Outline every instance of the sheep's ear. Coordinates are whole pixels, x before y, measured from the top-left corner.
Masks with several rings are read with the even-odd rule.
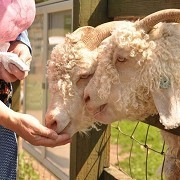
[[[153,97],[155,105],[159,113],[160,118],[160,122],[165,126],[165,129],[169,129],[178,128],[176,127],[180,126],[180,92],[177,86],[175,85],[172,87],[160,88],[156,91],[152,92]]]

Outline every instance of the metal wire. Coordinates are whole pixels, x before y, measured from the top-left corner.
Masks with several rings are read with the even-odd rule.
[[[129,177],[130,175],[133,180],[135,178],[132,172],[132,162],[131,164],[132,156],[132,152],[134,144],[136,143],[145,148],[146,152],[145,163],[145,177],[144,179],[148,180],[148,161],[149,155],[148,155],[150,151],[152,151],[162,156],[163,156],[162,166],[161,170],[160,175],[161,180],[163,180],[163,173],[165,160],[166,156],[165,149],[165,141],[162,141],[162,147],[158,150],[157,150],[153,148],[148,145],[148,139],[150,132],[149,133],[151,125],[147,125],[147,128],[144,141],[143,143],[139,140],[134,136],[137,131],[137,129],[139,125],[141,122],[137,122],[130,135],[122,131],[120,123],[117,123],[117,125],[113,125],[113,124],[110,126],[118,131],[117,140],[117,159],[120,163],[119,154],[118,156],[120,142],[119,141],[121,140],[119,140],[122,135],[125,136],[129,137],[131,141],[131,145],[130,148],[128,164],[129,168]],[[120,167],[119,163],[118,163],[118,168],[122,171],[121,167]]]

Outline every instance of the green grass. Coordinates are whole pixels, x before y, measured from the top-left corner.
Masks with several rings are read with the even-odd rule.
[[[145,143],[151,148],[156,151],[161,152],[163,148],[163,142],[161,137],[160,130],[151,126],[150,126],[148,135],[146,141],[146,137],[148,125],[141,123],[138,126],[136,130],[133,135],[133,137],[139,142],[133,141],[130,137],[137,123],[137,122],[122,121],[118,124],[117,122],[112,125],[114,126],[119,126],[120,127],[122,132],[128,135],[128,136],[124,135],[120,133],[119,136],[118,135],[119,131],[116,128],[112,127],[111,130],[111,143],[116,144],[117,142],[117,138],[118,136],[118,143],[121,149],[122,150],[118,153],[120,157],[127,153],[130,154],[130,150],[133,142],[133,146],[131,156],[131,173],[134,179],[138,180],[142,180],[146,179],[146,167],[147,149],[144,147]],[[157,180],[161,179],[160,170],[158,173],[158,170],[162,164],[163,162],[163,156],[160,154],[149,149],[148,153],[147,168],[148,166],[147,174],[148,180],[152,180],[156,179]],[[129,157],[128,157],[121,161],[120,161],[118,165],[126,172],[130,175]]]
[[[39,174],[33,167],[33,161],[29,155],[27,153],[23,152],[19,154],[19,156],[18,161],[19,159],[18,166],[18,180],[38,180],[39,178]]]

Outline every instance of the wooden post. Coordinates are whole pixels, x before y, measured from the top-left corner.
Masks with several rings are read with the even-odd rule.
[[[160,1],[154,0],[149,1],[145,0],[123,0],[108,0],[108,13],[109,17],[113,17],[111,18],[118,16],[124,17],[133,16],[139,17],[140,16],[146,16],[152,13],[160,10],[165,9],[173,8],[180,9],[180,1],[178,0],[158,0]]]
[[[101,130],[92,129],[87,136],[82,134],[78,133],[74,136],[72,141],[70,153],[71,153],[70,158],[70,179],[73,180],[91,179],[91,180],[95,179],[99,179],[99,178],[103,171],[104,167],[108,167],[109,165],[110,130],[110,126],[103,125],[97,127]],[[73,31],[79,27],[83,26],[90,25],[94,27],[102,23],[106,22],[110,20],[107,16],[107,0],[74,0],[73,19]]]
[[[20,81],[17,80],[16,82],[12,83],[13,89],[12,104],[12,109],[15,111],[19,111],[20,109]]]
[[[96,129],[92,129],[88,134],[89,135],[83,135],[79,133],[78,133],[74,136],[73,141],[71,145],[70,168],[70,178],[71,180],[94,179],[99,179],[105,167],[109,167],[109,154],[110,148],[109,150],[110,144],[110,126],[107,126],[103,125],[97,127],[101,130],[97,131]]]
[[[74,30],[82,26],[86,26],[89,25],[94,27],[98,25],[109,21],[114,19],[112,19],[108,18],[108,0],[74,0],[73,5],[74,6],[73,13],[73,30]]]

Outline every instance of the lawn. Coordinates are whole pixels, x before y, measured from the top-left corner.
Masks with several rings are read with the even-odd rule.
[[[160,168],[163,162],[163,158],[165,158],[160,153],[163,149],[163,141],[161,137],[160,130],[154,127],[150,126],[148,133],[148,137],[147,134],[148,125],[147,125],[143,123],[139,123],[135,131],[134,130],[136,126],[137,122],[123,121],[118,124],[117,122],[112,124],[111,133],[111,143],[115,144],[119,144],[121,150],[118,155],[120,157],[124,155],[122,154],[126,154],[131,152],[131,154],[130,162],[131,166],[129,166],[129,157],[126,158],[120,161],[117,165],[130,175],[131,174],[134,179],[139,180],[146,180],[146,175],[148,180],[160,180],[161,178],[161,168]],[[153,149],[153,150],[149,149],[147,154],[147,148],[144,147],[145,144],[149,147]],[[113,127],[120,127],[121,131],[127,135],[124,135],[116,128]],[[134,141],[129,137],[133,132]],[[147,176],[146,174],[146,166],[147,167]],[[155,152],[152,150],[158,151],[159,153]],[[132,147],[132,151],[131,151],[131,147]],[[130,174],[130,170],[131,168],[131,172]],[[132,145],[133,142],[133,147]]]

